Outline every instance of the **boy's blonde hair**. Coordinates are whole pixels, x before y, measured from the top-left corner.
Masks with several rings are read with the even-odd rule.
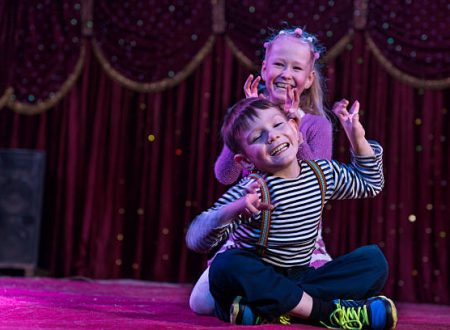
[[[224,118],[224,121],[221,130],[221,135],[224,142],[234,154],[242,152],[241,141],[241,133],[250,128],[250,121],[258,117],[257,110],[263,110],[271,108],[275,108],[287,119],[289,119],[287,115],[280,107],[266,99],[254,97],[250,98],[247,98],[237,102],[236,104],[229,108]]]

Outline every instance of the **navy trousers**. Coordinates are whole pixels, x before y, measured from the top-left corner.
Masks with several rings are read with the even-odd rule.
[[[216,302],[216,316],[225,321],[229,321],[229,312],[232,302],[236,296],[242,296],[254,312],[268,319],[273,319],[290,311],[298,304],[304,292],[307,292],[310,296],[324,300],[343,299],[364,299],[379,294],[384,287],[388,274],[388,264],[381,250],[375,245],[369,245],[357,249],[347,254],[334,259],[318,269],[310,267],[298,267],[286,268],[276,267],[265,262],[254,252],[241,249],[231,249],[217,255],[210,267],[209,276],[210,290]]]

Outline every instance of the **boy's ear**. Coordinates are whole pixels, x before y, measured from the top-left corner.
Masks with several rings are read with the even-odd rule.
[[[250,171],[254,170],[255,166],[254,165],[245,155],[238,153],[239,154],[235,154],[234,157],[235,162],[236,162],[245,169],[249,171]]]
[[[295,132],[297,139],[298,139],[299,130],[300,120],[300,119],[296,117],[294,118],[289,119],[288,124],[291,125],[292,128]]]
[[[308,76],[305,83],[305,90],[311,87],[316,77],[316,74],[314,70],[311,70],[311,71]]]

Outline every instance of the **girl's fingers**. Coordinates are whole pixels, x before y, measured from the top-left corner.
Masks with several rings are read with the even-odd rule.
[[[247,98],[251,96],[251,88],[250,90],[252,83],[253,79],[253,75],[251,73],[246,80],[244,84],[244,92]]]
[[[261,79],[261,77],[259,76],[255,78],[251,85],[251,89],[253,94],[257,94],[257,88],[259,83]]]

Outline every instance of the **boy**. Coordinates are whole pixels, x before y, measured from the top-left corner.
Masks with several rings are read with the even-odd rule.
[[[308,266],[314,246],[322,209],[325,202],[334,199],[373,197],[381,191],[384,181],[382,170],[382,148],[375,142],[369,143],[365,138],[365,132],[358,118],[359,103],[355,102],[349,113],[346,109],[348,102],[344,100],[336,104],[333,110],[340,120],[353,148],[353,162],[347,166],[334,161],[320,160],[316,162],[298,161],[296,157],[299,141],[297,121],[288,118],[285,112],[267,100],[255,98],[249,98],[239,102],[229,110],[222,127],[222,136],[226,144],[235,154],[235,161],[249,171],[257,171],[257,175],[247,177],[230,189],[208,210],[195,218],[188,231],[186,240],[189,247],[198,252],[208,252],[231,236],[230,245],[226,251],[217,255],[212,263],[209,276],[211,292],[216,300],[216,314],[220,319],[241,324],[255,324],[280,320],[280,316],[288,315],[291,319],[304,319],[330,327],[365,329],[394,329],[397,319],[395,306],[391,300],[382,296],[372,297],[381,291],[387,277],[387,263],[381,251],[374,245],[360,248],[346,255],[336,258],[317,270]]]

